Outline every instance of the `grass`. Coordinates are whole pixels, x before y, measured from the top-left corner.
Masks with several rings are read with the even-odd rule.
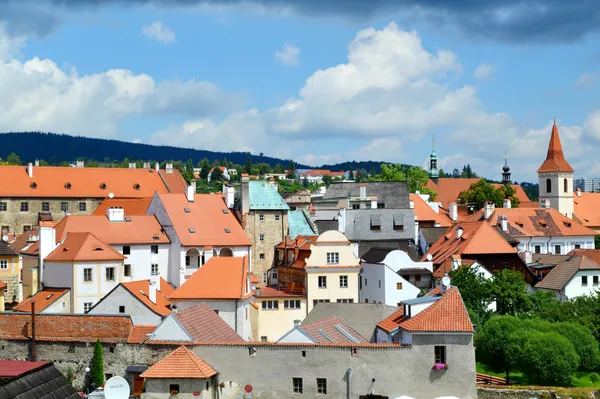
[[[600,381],[593,384],[588,376],[592,373],[590,372],[576,372],[575,376],[572,383],[574,388],[600,388]],[[510,381],[517,385],[523,386],[528,385],[534,385],[529,383],[523,374],[519,372],[510,372]],[[493,376],[505,378],[505,373],[499,373],[491,371],[485,368],[485,366],[478,362],[476,364],[476,372]]]

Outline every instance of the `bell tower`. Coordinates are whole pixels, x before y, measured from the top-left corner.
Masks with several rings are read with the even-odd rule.
[[[512,185],[510,167],[507,162],[507,156],[505,152],[505,163],[502,169],[503,170],[502,175],[502,182],[504,186],[508,186]]]
[[[429,177],[437,183],[437,179],[439,178],[439,174],[437,162],[438,162],[437,156],[434,149],[435,145],[434,138],[432,138],[432,151],[430,155],[429,162]]]

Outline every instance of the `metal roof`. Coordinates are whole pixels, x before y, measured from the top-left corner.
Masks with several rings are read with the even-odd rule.
[[[301,235],[314,235],[315,233],[312,228],[303,210],[296,210],[294,211],[289,211],[288,214],[289,236],[292,240]]]
[[[264,181],[249,181],[249,206],[250,210],[288,210],[290,209],[288,205],[276,190],[271,183]]]

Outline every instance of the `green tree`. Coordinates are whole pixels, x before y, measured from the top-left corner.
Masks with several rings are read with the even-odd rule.
[[[199,176],[202,180],[207,180],[209,172],[211,168],[210,164],[207,158],[204,158],[199,164],[199,168],[201,168],[201,170]]]
[[[16,153],[12,152],[6,157],[6,162],[10,165],[21,165],[22,163],[21,159],[20,158]]]
[[[291,179],[295,178],[296,176],[296,169],[293,160],[290,160],[290,162],[288,168],[287,177]]]
[[[596,369],[600,364],[600,351],[598,343],[590,331],[590,330],[583,326],[572,323],[553,323],[553,329],[562,336],[569,340],[573,346],[580,359],[580,363],[579,365],[581,369],[591,371]]]
[[[600,249],[600,235],[596,235],[594,238],[594,241],[595,249]]]
[[[223,173],[219,166],[216,167],[215,166],[211,174],[211,182],[223,181]]]
[[[454,286],[458,287],[464,303],[468,310],[476,314],[480,323],[486,319],[488,311],[487,306],[491,298],[490,291],[490,283],[477,273],[475,269],[468,266],[462,265],[457,269],[450,272],[449,275]]]
[[[244,165],[244,172],[248,174],[251,174],[252,170],[252,160],[250,155],[249,154]]]
[[[489,319],[479,334],[475,336],[476,356],[477,360],[493,371],[498,372],[505,372],[507,380],[510,380],[510,371],[516,369],[518,364],[518,360],[511,357],[507,350],[511,341],[510,336],[521,328],[521,319],[511,316],[496,316]]]
[[[277,173],[280,174],[284,173],[284,170],[281,164],[277,163],[273,169],[273,173]]]
[[[502,186],[497,189],[491,184],[484,179],[480,179],[477,183],[472,184],[468,190],[460,193],[459,197],[462,204],[468,204],[470,211],[476,211],[482,208],[486,202],[493,202],[496,207],[503,207],[504,199],[507,198],[511,200],[511,205],[518,208],[519,201],[516,196],[516,192],[512,187],[508,188]]]
[[[443,169],[439,169],[438,175],[439,173],[439,178],[444,178],[451,177],[449,176],[445,173]]]
[[[363,176],[360,170],[356,170],[355,175],[354,173],[354,178],[355,182],[361,182],[363,180]]]
[[[491,297],[496,301],[497,313],[503,315],[519,315],[528,314],[532,307],[532,301],[526,289],[526,283],[521,273],[513,270],[505,269],[495,274],[490,286],[490,291]]]
[[[221,163],[221,165],[227,168],[231,167],[230,166],[230,163],[228,161],[226,157],[225,157]]]
[[[435,191],[426,186],[429,180],[428,173],[421,167],[409,167],[407,168],[400,164],[382,164],[380,173],[369,178],[370,181],[407,181],[409,192],[414,193],[418,191],[423,194],[429,194],[432,200],[435,200],[436,195]]]
[[[103,356],[102,345],[99,339],[97,339],[94,349],[93,355],[91,363],[91,382],[95,384],[97,388],[104,385],[104,373]]]
[[[258,163],[256,166],[258,167],[260,176],[261,175],[264,175],[270,173],[271,173],[272,169],[270,165],[268,163],[264,163],[264,162],[262,163]]]
[[[510,199],[511,201],[511,207],[518,207],[520,203],[520,201],[516,194],[516,190],[514,187],[510,186],[506,186],[502,185],[497,189],[502,199]],[[504,206],[502,205],[504,204],[500,205],[498,206]]]
[[[74,374],[73,370],[71,366],[70,365],[67,369],[65,376],[68,381],[69,385],[73,386],[73,380]]]
[[[326,187],[329,187],[331,184],[333,180],[332,176],[328,175],[324,175],[322,179],[323,185],[324,183]]]

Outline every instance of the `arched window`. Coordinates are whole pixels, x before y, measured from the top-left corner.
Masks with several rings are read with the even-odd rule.
[[[566,177],[564,180],[564,192],[567,193],[568,191],[568,181]]]
[[[546,191],[547,193],[551,193],[551,180],[549,177],[546,181]]]
[[[220,255],[218,256],[225,257],[232,257],[233,255],[233,251],[229,248],[222,248],[220,251]]]

